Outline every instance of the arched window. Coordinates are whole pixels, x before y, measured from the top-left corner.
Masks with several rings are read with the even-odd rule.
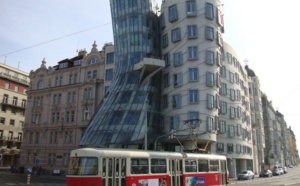
[[[94,64],[100,62],[95,58],[94,58],[90,60],[89,63],[90,64]]]

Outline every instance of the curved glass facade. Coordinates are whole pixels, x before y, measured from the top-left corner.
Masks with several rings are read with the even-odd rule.
[[[84,146],[108,146],[112,144],[122,145],[135,144],[143,144],[146,132],[150,136],[154,138],[155,134],[159,134],[160,128],[159,100],[160,96],[160,76],[157,74],[140,84],[142,78],[149,73],[142,71],[134,70],[134,65],[141,62],[146,57],[158,58],[160,54],[159,33],[159,26],[158,17],[152,7],[152,0],[110,0],[114,36],[116,65],[113,79],[110,87],[109,92],[100,108],[93,117],[82,138],[79,145]],[[148,138],[150,142],[152,138]]]

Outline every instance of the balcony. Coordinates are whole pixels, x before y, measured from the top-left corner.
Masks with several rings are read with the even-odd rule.
[[[18,103],[18,101],[16,104],[12,102],[10,103],[6,101],[2,100],[2,105],[9,107],[18,108],[19,109],[26,110],[26,103],[25,105],[23,104],[21,103],[23,102]]]
[[[0,77],[1,77],[12,80],[13,81],[20,83],[24,85],[29,86],[29,84],[30,84],[28,80],[26,80],[19,78],[15,76],[10,75],[6,73],[0,72]]]

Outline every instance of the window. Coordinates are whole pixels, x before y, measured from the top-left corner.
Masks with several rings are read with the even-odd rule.
[[[206,51],[206,64],[213,65],[214,63],[214,52],[210,51]]]
[[[182,74],[180,73],[176,74],[174,74],[174,87],[182,86]]]
[[[234,89],[230,89],[230,98],[233,102],[236,98],[235,93],[235,90]]]
[[[219,26],[223,27],[224,26],[224,22],[223,15],[220,9],[218,7],[217,11],[218,9],[218,22]]]
[[[10,88],[10,84],[9,83],[5,83],[5,89],[9,89]]]
[[[1,117],[0,118],[0,124],[6,125],[5,124],[5,118]]]
[[[231,119],[236,118],[236,111],[235,107],[230,107],[230,117]]]
[[[192,46],[194,47],[188,47],[188,60],[194,60],[198,59],[198,53],[197,52],[198,50],[196,46]]]
[[[106,80],[112,80],[113,76],[113,69],[107,69],[106,72],[106,78],[105,76]]]
[[[162,47],[164,48],[168,46],[168,33],[167,33],[163,35],[162,38]]]
[[[167,73],[168,74],[164,74],[163,77],[163,86],[165,87],[169,86],[169,74]]]
[[[214,29],[212,27],[206,26],[205,33],[205,38],[208,40],[214,40]]]
[[[84,99],[92,99],[92,87],[88,87],[90,88],[85,88],[84,91]]]
[[[240,118],[241,118],[241,112],[242,114],[241,107],[238,106],[237,109],[237,117]]]
[[[219,132],[222,134],[226,132],[226,121],[220,120],[219,123]]]
[[[74,75],[74,84],[77,83],[77,76],[79,75],[75,74]]]
[[[182,39],[181,38],[180,28],[176,28],[174,29],[173,29],[171,33],[172,33],[171,38],[172,42],[176,42]]]
[[[182,64],[182,53],[180,52],[176,53],[174,53],[173,58],[174,62],[174,66],[177,66]]]
[[[93,72],[89,71],[87,73],[87,79],[91,79],[92,75],[92,73]]]
[[[221,67],[222,65],[221,53],[219,52],[216,53],[217,57],[216,61],[217,65]]]
[[[218,34],[217,44],[221,47],[223,46],[223,40],[222,35],[220,31],[217,32]]]
[[[231,144],[227,144],[227,152],[229,153],[233,153],[233,144],[229,143]]]
[[[213,109],[214,107],[214,96],[209,94],[207,94],[207,108],[209,109]]]
[[[114,62],[114,53],[107,53],[107,56],[106,63],[109,64]]]
[[[224,66],[222,66],[220,72],[220,73],[222,77],[226,78],[226,67]]]
[[[4,93],[3,99],[3,103],[7,103],[6,104],[8,103],[8,99],[9,95],[5,94]]]
[[[213,4],[207,3],[206,4],[206,18],[210,19],[214,19],[214,17]]]
[[[164,29],[166,26],[164,14],[163,12],[160,17],[160,23],[161,29]]]
[[[13,97],[13,101],[12,104],[16,106],[18,101],[18,98],[17,97]]]
[[[186,2],[186,6],[187,16],[189,17],[198,15],[197,14],[196,1],[192,0]]]
[[[61,68],[65,68],[68,67],[68,63],[63,63],[59,64],[59,66],[60,70]]]
[[[189,103],[198,103],[199,101],[199,91],[197,90],[189,90]]]
[[[177,9],[177,8],[176,4],[169,7],[169,22],[172,22],[178,20]]]
[[[124,125],[136,125],[138,121],[139,117],[140,112],[139,114],[139,112],[135,112],[132,111],[128,112],[128,113],[125,120]]]
[[[15,124],[15,120],[13,119],[10,120],[10,125],[14,126]]]
[[[63,76],[61,76],[59,82],[59,86],[62,86],[63,80]]]
[[[214,74],[209,72],[207,72],[206,75],[206,85],[211,87],[214,86]]]
[[[129,0],[128,4],[130,8],[131,7],[137,7],[137,0]]]
[[[234,74],[231,72],[229,72],[230,78],[230,82],[233,83],[234,83]]]
[[[81,65],[82,61],[82,59],[78,60],[75,60],[74,62],[74,66],[79,65]]]
[[[69,74],[69,84],[72,84],[73,75],[71,74]]]
[[[213,171],[219,172],[219,161],[217,160],[210,160],[210,170]]]
[[[229,53],[227,53],[228,63],[231,64],[232,64],[232,55]]]
[[[235,127],[233,125],[229,125],[229,137],[234,137],[235,135]]]
[[[240,81],[239,74],[237,73],[235,73],[236,82],[238,85]]]
[[[172,116],[174,117],[170,117],[170,131],[172,129],[176,130],[179,129],[179,117],[177,116]]]
[[[89,108],[84,108],[84,111],[83,120],[90,120],[91,118],[91,112]]]
[[[96,79],[97,77],[97,70],[93,70],[93,79]]]
[[[242,145],[238,144],[236,146],[236,151],[237,153],[241,153],[241,146]]]
[[[189,81],[198,81],[198,68],[189,68]]]
[[[187,26],[188,34],[188,38],[190,39],[197,38],[197,25],[189,25]]]
[[[162,106],[163,108],[167,108],[168,106],[168,95],[163,95],[162,100]]]
[[[38,82],[38,86],[37,89],[44,89],[44,80],[43,82],[42,80]]]
[[[169,53],[163,55],[163,60],[165,60],[165,65],[166,67],[170,65],[170,62]]]
[[[95,58],[94,58],[90,60],[88,64],[94,64],[100,62]]]
[[[241,124],[237,124],[237,134],[239,137],[242,133],[242,129]]]
[[[213,117],[211,117],[207,116],[207,122],[206,120],[207,127],[207,131],[211,132],[213,129]]]
[[[220,152],[224,152],[224,144],[222,143],[217,143],[217,151]]]
[[[221,83],[220,79],[220,75],[217,71],[216,73],[216,77],[215,75],[216,79],[216,85],[217,87],[221,87],[220,83]]]
[[[57,97],[57,104],[61,104],[61,94],[58,94]]]
[[[72,102],[75,103],[76,101],[76,91],[74,91],[72,95]]]
[[[220,94],[223,95],[227,95],[227,84],[225,83],[221,83]]]
[[[166,173],[167,170],[166,159],[151,159],[151,173]]]
[[[181,106],[181,95],[173,95],[172,100],[173,109],[174,108],[180,108]]]
[[[208,172],[209,171],[208,166],[208,160],[198,160],[198,172]]]
[[[197,170],[197,164],[196,160],[185,160],[185,172],[196,172]]]
[[[190,119],[189,124],[192,125],[199,126],[199,121],[200,123],[199,118],[199,113],[197,112],[191,112],[187,113],[189,114],[189,121]]]
[[[134,158],[132,158],[131,161],[131,174],[148,174],[149,170],[148,161],[148,159]]]
[[[223,114],[227,114],[227,103],[223,101],[221,101],[221,106],[220,113]]]
[[[17,92],[19,91],[19,87],[17,86],[15,86],[14,91]]]
[[[239,102],[241,99],[241,97],[240,90],[237,90],[236,92],[237,94],[236,98]]]

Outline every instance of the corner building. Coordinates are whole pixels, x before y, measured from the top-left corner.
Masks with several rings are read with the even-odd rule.
[[[167,139],[161,140],[158,146],[166,150],[180,150],[227,155],[230,177],[235,177],[239,171],[247,169],[252,169],[252,142],[250,110],[247,75],[240,64],[237,56],[232,48],[222,40],[222,34],[224,30],[222,8],[222,4],[219,0],[197,1],[191,1],[175,0],[171,1],[165,0],[162,4],[161,24],[162,34],[162,57],[165,61],[166,66],[163,70],[162,75],[162,111],[164,115],[164,131],[167,135],[172,129],[176,131],[176,139]],[[182,145],[179,145],[177,138]]]

